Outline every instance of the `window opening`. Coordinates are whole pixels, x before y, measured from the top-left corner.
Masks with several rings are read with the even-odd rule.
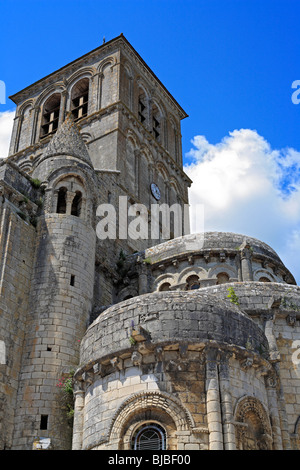
[[[170,283],[166,282],[164,283],[159,287],[159,291],[169,291],[170,289]]]
[[[139,119],[142,124],[144,122],[146,118],[145,115],[145,111],[146,107],[143,102],[141,97],[139,98],[138,107],[139,107],[138,112]]]
[[[49,98],[44,105],[43,110],[42,118],[41,133],[41,138],[45,137],[51,134],[55,133],[58,127],[60,107],[61,98],[60,94],[56,93]]]
[[[80,119],[86,116],[88,112],[88,107],[89,85],[89,80],[86,78],[81,80],[74,86],[72,90],[71,105],[71,110],[73,117],[75,121]]]
[[[160,130],[160,124],[158,120],[154,117],[153,118],[153,133],[156,140],[158,140],[158,139],[160,135],[160,133],[159,128]]]
[[[165,430],[159,425],[155,423],[151,423],[146,425],[142,426],[133,437],[132,446],[134,450],[166,450],[166,437]]]
[[[40,424],[40,430],[47,430],[48,426],[48,415],[41,415]]]
[[[261,277],[259,280],[259,282],[271,282],[269,278],[265,277]]]
[[[67,193],[67,189],[63,187],[59,189],[58,193],[57,206],[57,210],[56,212],[60,214],[65,214],[66,212],[67,204],[66,197]]]
[[[73,286],[75,285],[75,275],[71,275],[70,281],[70,285]]]
[[[229,282],[229,278],[228,274],[224,273],[219,273],[217,276],[217,285],[224,284]]]
[[[196,275],[192,275],[187,279],[186,290],[200,289],[200,281],[198,276]]]
[[[71,215],[73,215],[79,217],[80,217],[81,212],[82,198],[82,193],[79,191],[77,191],[74,197],[72,204],[71,211]]]

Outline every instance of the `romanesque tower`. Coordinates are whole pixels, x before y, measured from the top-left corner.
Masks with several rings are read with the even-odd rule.
[[[24,428],[28,439],[33,439],[39,429],[41,433],[49,433],[56,448],[66,448],[70,445],[68,441],[66,420],[62,418],[60,392],[57,386],[78,362],[78,345],[86,328],[91,313],[94,281],[95,237],[92,215],[95,209],[96,186],[92,164],[85,145],[71,117],[60,126],[33,172],[34,179],[44,182],[44,209],[38,220],[30,293],[29,312],[24,346],[16,412],[17,424],[14,435],[15,442],[24,442]],[[28,411],[29,406],[31,411],[29,416]],[[29,373],[34,369],[35,374]]]

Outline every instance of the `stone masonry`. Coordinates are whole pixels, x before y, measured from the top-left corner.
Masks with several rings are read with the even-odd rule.
[[[182,169],[181,122],[187,114],[122,34],[22,90],[11,97],[17,107],[8,158],[0,162],[0,448],[18,450],[47,449],[72,450],[300,450],[300,290],[293,276],[274,250],[262,241],[241,234],[217,232],[189,235],[187,223],[182,224],[186,230],[177,237],[175,219],[170,224],[170,235],[165,239],[161,223],[157,238],[124,236],[123,226],[132,209],[139,217],[141,208],[146,208],[145,218],[150,224],[153,208],[176,205],[182,209],[188,204],[188,188],[192,183]],[[116,237],[99,237],[100,208],[114,207],[116,217],[110,229]]]

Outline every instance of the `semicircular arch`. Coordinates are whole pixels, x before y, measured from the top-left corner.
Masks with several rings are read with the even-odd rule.
[[[122,438],[125,429],[128,424],[139,411],[154,410],[158,410],[169,415],[175,425],[177,431],[186,431],[191,429],[195,426],[193,418],[189,411],[183,407],[182,403],[175,397],[165,392],[157,391],[143,391],[132,395],[126,399],[116,411],[112,419],[111,425],[108,433],[109,441],[119,442]]]
[[[189,276],[195,275],[199,277],[199,280],[208,278],[207,277],[207,272],[204,268],[196,266],[192,266],[194,267],[190,267],[186,268],[179,274],[178,279],[178,283],[181,284],[185,282]]]

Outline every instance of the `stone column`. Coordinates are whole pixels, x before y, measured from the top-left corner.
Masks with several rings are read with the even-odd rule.
[[[251,247],[245,239],[244,241],[240,247],[241,267],[242,275],[242,280],[245,281],[252,281],[253,279],[252,262],[252,252]]]
[[[32,127],[31,141],[30,145],[34,145],[39,139],[40,133],[40,125],[39,118],[40,112],[41,110],[39,106],[36,106],[32,109],[34,109],[34,111]]]
[[[141,184],[140,165],[140,151],[139,149],[135,149],[134,152],[134,162],[135,182],[135,194],[140,200],[141,194]]]
[[[217,350],[211,349],[206,352],[206,397],[207,419],[209,434],[209,450],[223,450],[223,443],[222,424],[220,400],[219,389],[218,367],[217,360]]]
[[[18,153],[17,152],[19,148],[19,144],[21,132],[22,124],[24,119],[24,115],[22,114],[23,115],[16,116],[15,120],[16,119],[18,119],[17,129],[14,148],[14,153]]]
[[[96,72],[90,77],[90,81],[88,99],[88,114],[91,114],[97,111],[98,111],[97,105],[98,103],[98,95],[97,97],[98,89],[98,80],[97,82],[98,73]]]
[[[280,419],[278,407],[277,394],[277,380],[275,374],[270,374],[265,378],[268,401],[270,418],[272,428],[273,438],[273,444],[274,450],[283,450],[282,438],[281,434]]]
[[[280,383],[279,383],[277,399],[278,401],[278,406],[281,426],[281,430],[282,442],[283,450],[289,450],[291,449],[291,445],[288,420],[286,409],[285,401],[284,392]],[[277,377],[281,376],[280,375],[280,369],[279,371],[280,366],[279,362],[275,362],[273,366],[276,372]]]
[[[85,393],[81,386],[77,384],[75,387],[74,396],[74,412],[73,431],[72,450],[82,450],[82,439],[83,435],[84,415]]]
[[[102,104],[102,94],[103,82],[104,76],[103,72],[99,72],[98,77],[98,109],[101,110]]]
[[[63,90],[61,94],[61,99],[59,112],[59,116],[58,121],[59,119],[58,125],[60,126],[64,121],[66,117],[66,106],[68,97],[68,93],[67,90]]]
[[[139,265],[138,269],[139,277],[139,295],[141,295],[147,293],[148,291],[147,284],[148,286],[147,277],[147,266],[145,262],[141,262]]]
[[[233,413],[232,398],[230,391],[229,361],[229,356],[225,352],[221,359],[219,369],[220,392],[221,398],[221,402],[222,416],[223,426],[224,448],[226,450],[236,450],[236,444],[235,427],[233,423],[234,419]]]
[[[67,192],[66,201],[66,206],[67,204],[66,211],[66,215],[71,215],[72,206],[73,200],[76,194],[77,193],[68,190]]]
[[[58,195],[59,190],[57,189],[56,188],[53,192],[53,198],[51,188],[47,188],[45,192],[45,207],[47,211],[48,212],[52,212],[56,213],[57,209]]]

